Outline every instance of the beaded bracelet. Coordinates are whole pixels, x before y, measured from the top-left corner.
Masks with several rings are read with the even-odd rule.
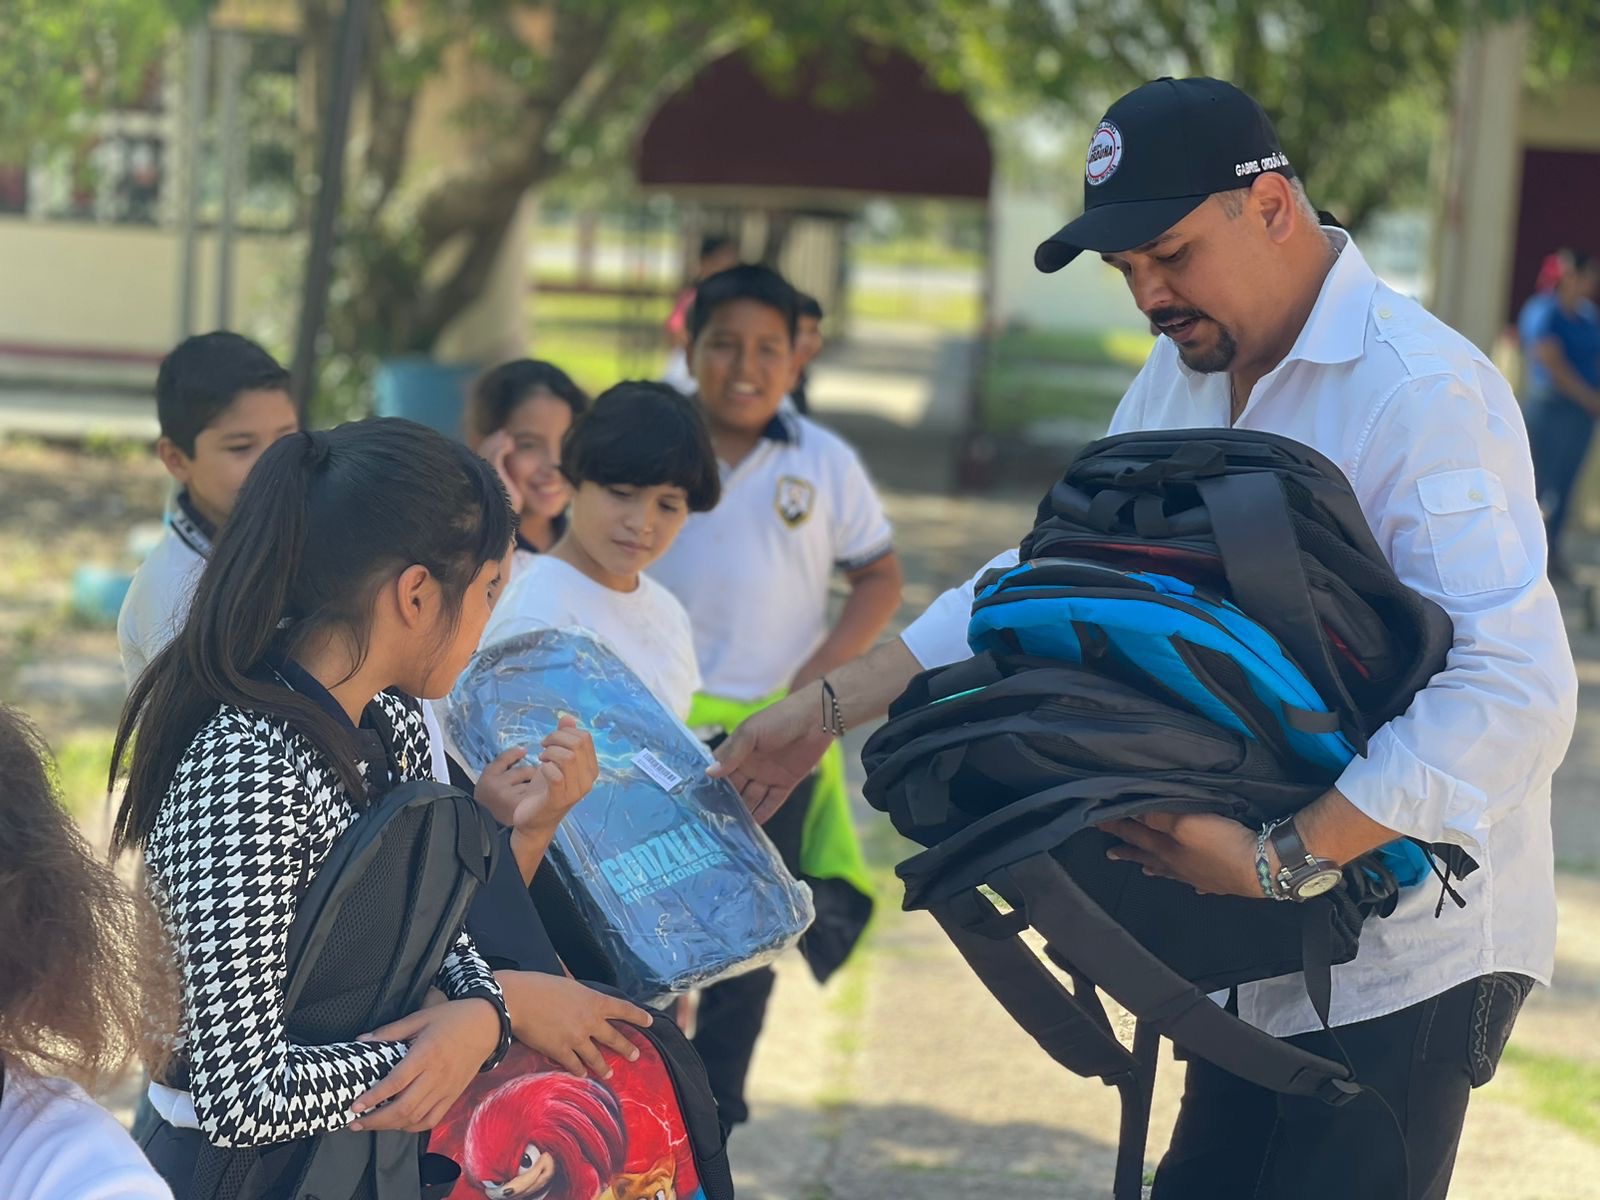
[[[822,695],[822,730],[835,737],[843,737],[846,731],[841,709],[836,693],[830,682],[825,677],[821,679]]]
[[[1269,822],[1258,832],[1256,848],[1256,868],[1258,878],[1264,897],[1273,900],[1283,900],[1288,898],[1281,894],[1275,886],[1272,877],[1267,851],[1267,843],[1270,835],[1279,822]]]

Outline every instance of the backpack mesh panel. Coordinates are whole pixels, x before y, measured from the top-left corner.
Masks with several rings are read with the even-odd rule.
[[[431,807],[421,807],[396,815],[366,871],[339,911],[334,926],[286,1027],[297,1041],[314,1044],[345,1040],[406,1014],[376,1011],[376,1006],[389,987],[394,964],[390,956],[374,954],[374,947],[403,946],[414,916],[414,880],[422,869],[433,815]]]

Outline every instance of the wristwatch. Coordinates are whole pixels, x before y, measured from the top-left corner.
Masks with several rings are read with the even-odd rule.
[[[1280,865],[1272,880],[1276,897],[1299,902],[1303,902],[1324,894],[1341,882],[1344,874],[1338,863],[1331,859],[1314,856],[1307,849],[1290,818],[1268,829],[1267,837],[1277,856]]]

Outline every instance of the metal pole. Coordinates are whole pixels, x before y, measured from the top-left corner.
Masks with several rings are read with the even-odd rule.
[[[219,148],[222,158],[222,200],[217,243],[217,279],[216,326],[227,330],[231,325],[235,233],[243,157],[238,122],[239,99],[247,46],[243,35],[235,30],[220,32],[220,113],[218,133]]]
[[[302,288],[302,298],[292,374],[295,400],[304,423],[315,386],[318,340],[326,314],[338,213],[342,197],[344,159],[351,109],[361,70],[369,0],[346,0],[337,36],[333,84],[328,93],[328,111],[324,122],[318,190],[314,206]]]
[[[203,142],[202,129],[207,106],[207,88],[210,30],[201,20],[189,31],[185,104],[183,109],[181,143],[184,167],[182,203],[179,216],[180,240],[178,335],[181,340],[194,332],[198,213],[200,202]]]

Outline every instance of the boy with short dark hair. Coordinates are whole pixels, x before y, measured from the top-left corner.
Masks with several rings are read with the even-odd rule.
[[[131,687],[149,661],[174,637],[188,611],[197,582],[219,526],[226,519],[253,464],[270,444],[300,428],[298,413],[289,393],[290,375],[262,346],[234,332],[218,331],[186,338],[162,361],[155,386],[159,424],[158,456],[180,489],[163,538],[136,572],[118,618],[118,641],[125,673]]]
[[[499,600],[481,639],[483,646],[536,629],[579,626],[599,635],[665,706],[684,719],[700,682],[689,615],[669,590],[642,573],[669,549],[692,513],[706,512],[717,504],[721,489],[716,460],[704,421],[695,403],[664,383],[624,382],[606,391],[577,419],[562,446],[561,470],[574,493],[563,535],[548,552],[530,560]],[[579,714],[586,724],[601,714]]]
[[[691,714],[691,725],[732,728],[756,710],[855,657],[872,645],[901,602],[901,574],[886,516],[865,469],[849,445],[784,402],[794,380],[799,297],[783,277],[766,267],[746,265],[704,279],[690,313],[691,363],[719,462],[724,497],[713,512],[694,517],[651,572],[681,599],[693,623],[703,690]],[[850,821],[841,755],[833,754],[815,776],[814,794],[796,796],[766,829],[793,872],[812,885],[819,918],[801,944],[812,970],[822,980],[845,960],[871,912],[870,880]],[[709,988],[702,996],[695,1039],[726,1123],[747,1120],[744,1084],[774,979],[769,968]],[[831,628],[827,618],[834,571],[844,572],[850,594]]]

